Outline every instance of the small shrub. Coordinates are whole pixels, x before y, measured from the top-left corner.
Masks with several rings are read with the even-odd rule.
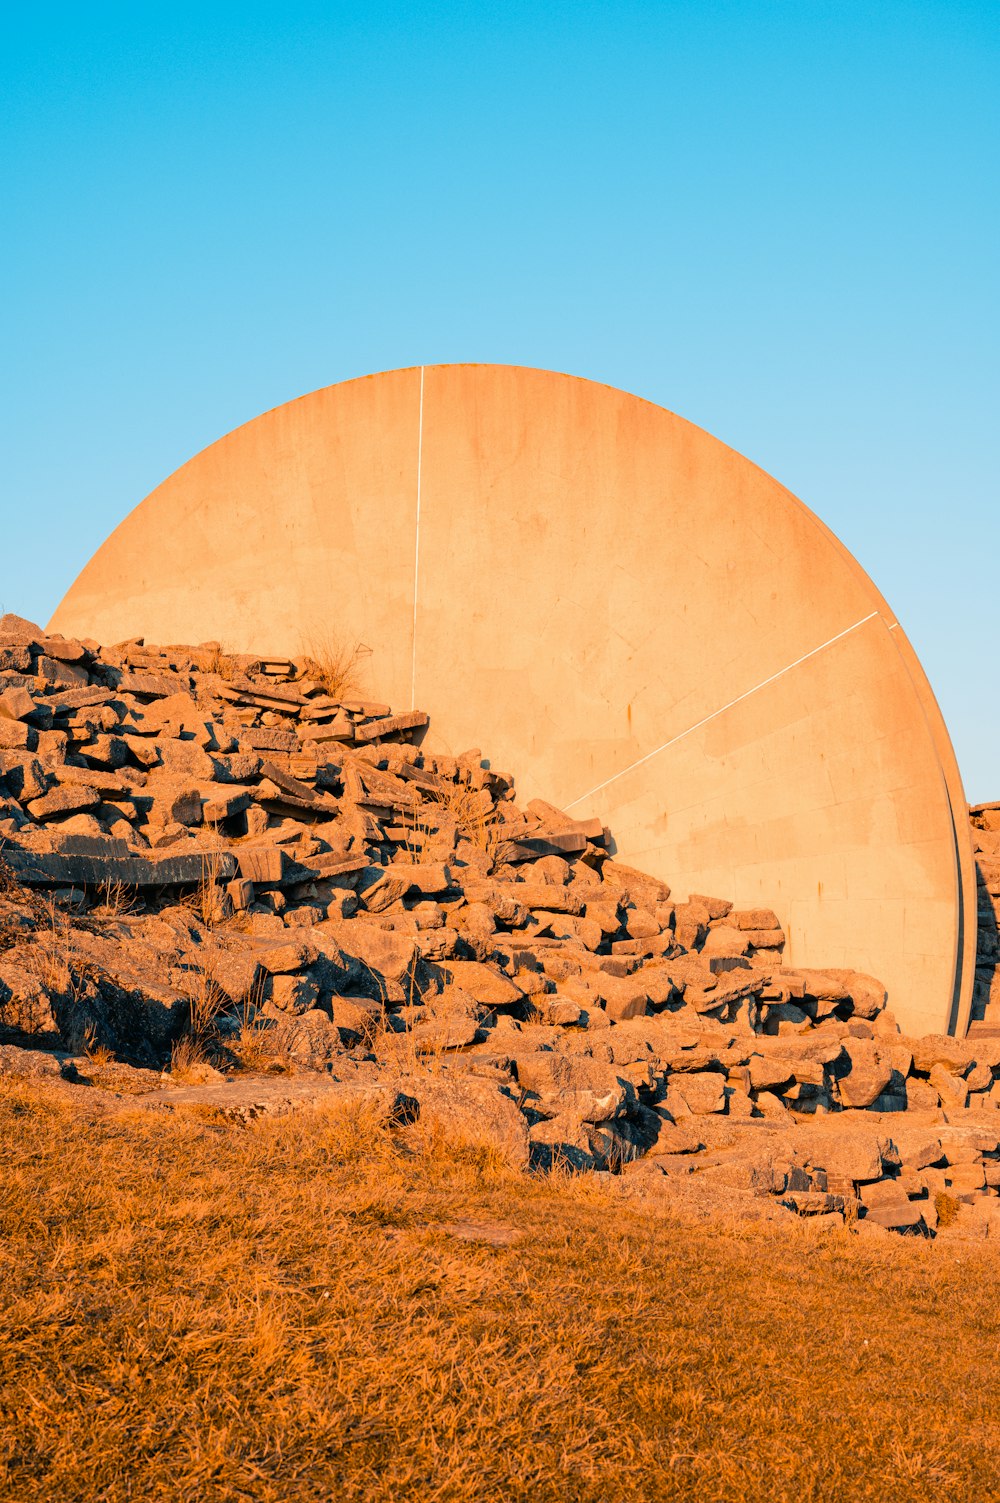
[[[487,791],[473,788],[467,784],[457,784],[454,789],[448,788],[434,795],[455,821],[460,832],[475,846],[486,853],[492,868],[502,860],[507,843],[503,838],[501,822]]]
[[[341,701],[359,696],[361,692],[361,665],[371,654],[371,649],[359,641],[349,645],[329,628],[324,628],[308,636],[304,645],[309,658],[305,666],[308,674],[316,679],[330,698]]]
[[[960,1212],[962,1203],[955,1197],[945,1192],[937,1192],[934,1197],[934,1203],[937,1214],[939,1228],[943,1229],[954,1223]]]
[[[219,847],[204,852],[202,856],[202,875],[197,887],[182,899],[183,904],[194,912],[207,928],[212,929],[226,917],[228,899],[220,887],[220,880],[223,870],[223,850]]]
[[[181,1080],[192,1078],[199,1079],[200,1069],[211,1063],[204,1040],[190,1033],[186,1033],[172,1045],[170,1071],[173,1076]]]
[[[137,888],[116,880],[101,883],[97,892],[97,901],[94,911],[99,916],[114,919],[124,917],[135,912],[142,906]]]

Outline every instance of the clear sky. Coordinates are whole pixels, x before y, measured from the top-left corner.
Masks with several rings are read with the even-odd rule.
[[[105,534],[157,483],[200,448],[261,411],[322,385],[392,366],[463,360],[537,365],[606,381],[672,408],[752,458],[804,499],[856,554],[893,605],[922,658],[951,729],[971,799],[1000,798],[1000,485],[997,480],[1000,170],[1000,3],[968,0],[798,0],[422,3],[89,3],[4,6],[0,18],[0,267],[4,287],[0,408],[0,607],[44,621]]]

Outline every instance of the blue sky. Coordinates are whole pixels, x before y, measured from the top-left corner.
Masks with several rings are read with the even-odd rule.
[[[997,267],[1000,263],[1000,8],[994,3],[785,0],[781,3],[475,3],[113,5],[6,7],[0,20],[0,269],[5,287],[0,405],[1,606],[44,621],[93,549],[138,500],[198,449],[258,412],[317,387],[382,368],[461,359],[537,365],[607,381],[670,407],[748,455],[803,498],[853,550],[899,613],[942,702],[972,799],[1000,797],[997,577],[1000,573]]]

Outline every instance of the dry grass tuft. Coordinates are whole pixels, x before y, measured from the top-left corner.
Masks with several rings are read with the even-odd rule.
[[[183,897],[182,903],[194,913],[209,929],[213,929],[227,917],[228,900],[219,884],[223,870],[224,852],[221,846],[204,851],[202,855],[202,875],[197,887]]]
[[[938,1219],[937,1224],[940,1229],[946,1228],[956,1222],[961,1210],[962,1202],[955,1197],[944,1192],[938,1192],[934,1197],[934,1204]]]
[[[418,818],[417,812],[413,811],[403,817],[407,834],[405,839],[397,848],[397,858],[418,865],[424,858],[423,848],[426,841],[433,839],[435,831],[432,827]]]
[[[74,946],[70,927],[64,916],[57,911],[54,902],[50,899],[46,907],[46,921],[35,933],[32,945],[23,954],[23,967],[36,978],[40,986],[49,994],[77,996],[77,986],[72,963]]]
[[[175,1040],[171,1048],[170,1074],[180,1080],[196,1083],[201,1079],[204,1069],[211,1064],[209,1048],[204,1038],[192,1033],[186,1033],[180,1038]]]
[[[244,1130],[219,1119],[121,1109],[82,1113],[54,1088],[0,1081],[0,1128],[5,1146],[0,1218],[0,1495],[18,1500],[291,1503],[333,1498],[347,1502],[593,1503],[642,1497],[654,1503],[778,1503],[877,1503],[897,1491],[911,1503],[996,1497],[1000,1488],[1000,1427],[991,1384],[967,1379],[992,1370],[1000,1335],[995,1252],[915,1242],[870,1242],[796,1222],[786,1227],[692,1224],[623,1195],[619,1181],[518,1175],[484,1155],[436,1144],[424,1153],[365,1108],[262,1119]]]
[[[102,1070],[114,1064],[115,1060],[115,1055],[113,1050],[107,1046],[97,1042],[93,1025],[88,1024],[84,1032],[84,1055],[90,1065],[97,1070]]]
[[[265,987],[265,975],[260,971],[236,1010],[238,1032],[226,1038],[226,1048],[239,1069],[249,1072],[292,1073],[295,1067],[292,1053],[295,1040],[295,1018],[275,1019],[262,1016]]]
[[[358,641],[351,644],[340,638],[332,628],[320,628],[305,637],[304,648],[307,658],[304,668],[307,676],[319,683],[330,698],[341,701],[359,697],[362,692],[362,665],[371,654],[371,648]]]
[[[143,906],[138,889],[118,880],[102,882],[97,889],[97,900],[93,911],[96,916],[112,919],[125,917],[136,912]]]
[[[492,867],[502,860],[506,843],[502,830],[502,824],[488,792],[462,783],[436,793],[435,797],[453,818],[460,832],[475,846],[486,853]]]
[[[215,675],[227,683],[242,675],[241,665],[235,657],[225,652],[220,644],[216,644],[203,653],[194,656],[199,670],[203,673]]]

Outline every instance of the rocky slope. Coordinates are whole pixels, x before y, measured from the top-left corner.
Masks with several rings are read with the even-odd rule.
[[[227,657],[215,643],[195,648],[65,641],[10,615],[0,629],[0,1071],[39,1070],[168,1103],[198,1098],[235,1114],[286,1108],[335,1090],[368,1092],[391,1115],[486,1137],[519,1163],[624,1173],[646,1192],[676,1196],[711,1213],[723,1205],[777,1214],[814,1214],[923,1233],[952,1221],[980,1235],[1000,1231],[1000,1040],[901,1037],[876,979],[854,972],[786,967],[780,918],[768,909],[738,910],[722,895],[673,900],[667,884],[615,861],[610,832],[538,801],[519,807],[511,776],[493,769],[476,748],[454,758],[420,750],[427,717],[354,698],[340,663]]]
[[[971,806],[970,817],[973,846],[976,854],[978,913],[976,981],[973,1008],[973,1019],[992,1028],[1000,1024],[1000,931],[997,926],[1000,915],[1000,803],[993,802]]]

